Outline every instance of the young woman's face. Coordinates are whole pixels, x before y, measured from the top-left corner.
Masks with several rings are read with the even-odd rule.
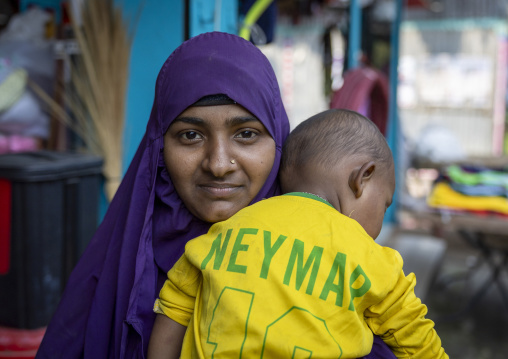
[[[207,222],[213,223],[227,219],[251,202],[263,186],[273,166],[275,155],[275,142],[262,123],[243,107],[236,105],[204,106],[190,107],[183,112],[172,122],[164,138],[164,158],[169,173],[176,190],[185,205],[192,214]]]

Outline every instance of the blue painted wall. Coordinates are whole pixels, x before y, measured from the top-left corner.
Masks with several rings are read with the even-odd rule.
[[[190,14],[190,24],[189,29],[191,38],[201,33],[213,31],[219,31],[238,34],[238,0],[191,0],[189,12]]]
[[[174,49],[184,41],[184,0],[163,1],[157,0],[119,0],[127,18],[135,19],[138,15],[138,21],[132,48],[130,67],[129,84],[127,96],[126,123],[124,134],[124,148],[123,167],[125,172],[136,151],[145,130],[153,102],[156,78],[159,71],[164,62]]]
[[[144,133],[154,99],[155,82],[159,71],[164,62],[173,50],[184,41],[184,0],[163,1],[159,0],[115,0],[122,9],[125,17],[131,24],[136,26],[131,53],[129,79],[126,106],[126,118],[124,136],[123,173],[125,173],[135,153]],[[99,217],[101,221],[108,207],[108,203],[103,193],[100,202]]]

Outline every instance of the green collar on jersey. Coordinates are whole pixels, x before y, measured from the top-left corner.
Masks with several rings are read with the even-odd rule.
[[[293,192],[284,194],[286,197],[286,195],[303,197],[316,200],[323,203],[328,205],[333,208],[334,208],[330,203],[321,197],[307,192]]]

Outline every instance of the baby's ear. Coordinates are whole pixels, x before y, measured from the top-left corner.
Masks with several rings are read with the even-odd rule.
[[[364,188],[368,182],[372,177],[375,171],[376,166],[374,161],[370,161],[365,163],[360,167],[354,168],[349,177],[348,183],[349,187],[352,191],[356,198],[360,198],[363,193]]]

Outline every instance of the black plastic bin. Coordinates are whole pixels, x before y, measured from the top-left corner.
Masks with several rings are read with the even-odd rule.
[[[102,158],[95,156],[62,152],[39,151],[0,155],[0,326],[27,329],[41,328],[47,325],[58,303],[68,277],[79,257],[96,230],[98,223],[98,210],[101,184]]]

